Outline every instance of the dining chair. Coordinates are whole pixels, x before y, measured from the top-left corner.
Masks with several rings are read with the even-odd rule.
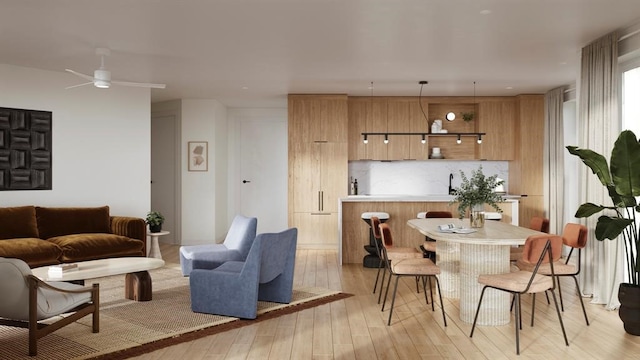
[[[436,264],[436,240],[429,237],[425,235],[425,240],[424,244],[420,246],[420,248],[425,256],[430,259]],[[422,213],[418,213],[418,218],[453,218],[452,212],[448,211],[430,211]]]
[[[511,293],[513,295],[516,308],[515,312],[516,352],[520,355],[520,343],[519,332],[522,327],[521,303],[520,299],[521,295],[526,293],[551,292],[566,345],[569,345],[560,310],[555,293],[557,279],[554,270],[554,263],[559,260],[563,242],[562,237],[557,235],[535,235],[527,237],[523,250],[522,261],[533,265],[531,271],[523,270],[501,274],[483,274],[478,277],[478,282],[483,286],[469,337],[473,336],[485,291],[490,288]],[[551,277],[540,274],[539,270],[543,264],[549,268]],[[535,303],[533,300],[531,320],[531,326],[533,326]]]
[[[572,277],[576,286],[576,290],[582,309],[586,324],[590,325],[583,301],[581,291],[578,283],[577,276],[580,272],[581,250],[586,246],[588,229],[584,225],[573,223],[569,223],[565,225],[562,235],[563,244],[571,249],[564,262],[560,261],[554,264],[554,274],[558,279],[558,290],[562,312],[564,309],[561,287],[559,277]],[[516,263],[517,267],[523,270],[531,270],[531,264],[519,259]],[[551,275],[550,266],[543,266],[539,269],[539,273],[545,275]],[[578,249],[578,253],[576,265],[569,263],[574,249]],[[535,301],[535,294],[532,300]]]
[[[382,278],[380,284],[380,290],[378,298],[378,304],[380,303],[384,281],[386,274],[387,267],[384,265],[384,261],[382,255],[382,235],[380,229],[381,222],[378,217],[373,216],[371,219],[372,229],[374,229],[374,237],[376,240],[376,247],[380,260],[380,264],[376,278],[376,281],[374,285],[374,292],[375,294],[381,267],[382,269]],[[389,261],[407,258],[422,258],[422,253],[417,248],[407,247],[395,247],[392,242],[391,244],[389,244],[387,252],[390,260]]]
[[[385,266],[389,272],[389,277],[382,308],[383,312],[385,306],[388,293],[391,282],[391,278],[395,275],[396,279],[391,303],[389,316],[387,325],[390,325],[396,298],[399,280],[403,276],[417,277],[422,279],[423,290],[425,298],[426,304],[429,305],[426,286],[426,278],[435,278],[438,293],[442,312],[444,325],[447,326],[446,317],[441,294],[439,281],[436,275],[440,274],[440,268],[429,259],[422,257],[398,257],[392,260],[390,257],[392,252],[388,251],[393,249],[393,239],[389,225],[385,223],[379,225],[382,238],[382,253]],[[431,303],[432,311],[435,311],[435,308],[432,289],[430,285],[429,289],[432,299]]]
[[[530,229],[546,233],[549,233],[550,224],[550,220],[546,218],[535,216],[531,218],[529,226]],[[514,262],[518,260],[521,256],[523,248],[523,246],[516,247],[510,247],[510,261]]]

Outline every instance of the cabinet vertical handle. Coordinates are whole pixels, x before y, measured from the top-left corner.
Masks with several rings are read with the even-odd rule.
[[[318,211],[322,211],[321,208],[321,191],[318,191]]]
[[[321,211],[325,210],[324,209],[324,193],[325,192],[321,191]]]

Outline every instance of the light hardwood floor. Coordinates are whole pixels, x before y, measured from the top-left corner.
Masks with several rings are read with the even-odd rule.
[[[372,291],[376,270],[353,264],[338,267],[336,251],[299,250],[296,259],[295,286],[320,286],[352,293],[353,297],[263,322],[155,351],[136,358],[161,360],[186,359],[192,360],[209,359],[436,359],[638,359],[640,355],[640,338],[626,334],[616,311],[606,311],[599,305],[585,304],[592,325],[586,326],[571,278],[562,281],[565,306],[563,316],[570,346],[565,346],[553,305],[549,306],[543,296],[537,296],[535,326],[530,328],[531,296],[523,296],[523,329],[521,333],[521,356],[515,355],[515,336],[513,324],[495,327],[478,327],[473,338],[468,338],[471,326],[458,318],[458,302],[452,299],[444,299],[448,325],[444,327],[441,313],[437,306],[435,313],[425,304],[423,294],[416,294],[414,280],[408,278],[400,284],[391,326],[386,325],[388,310],[382,312]],[[178,263],[178,246],[162,244],[161,250],[166,263]]]

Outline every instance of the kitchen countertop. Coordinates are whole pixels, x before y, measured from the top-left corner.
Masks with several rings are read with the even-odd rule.
[[[378,202],[382,201],[393,202],[449,202],[455,199],[453,195],[440,194],[426,195],[414,195],[392,194],[372,194],[370,195],[350,195],[346,197],[340,198],[340,202]],[[512,201],[520,199],[523,196],[519,195],[507,194],[502,197],[507,201]]]

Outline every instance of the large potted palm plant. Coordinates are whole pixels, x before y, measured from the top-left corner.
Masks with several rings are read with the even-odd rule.
[[[620,284],[618,296],[621,303],[619,314],[624,324],[625,330],[629,334],[640,335],[640,258],[638,253],[640,238],[639,229],[636,219],[636,213],[640,212],[640,207],[635,198],[640,195],[640,144],[638,139],[632,131],[626,130],[619,134],[612,151],[609,165],[605,157],[589,149],[580,149],[574,146],[567,146],[568,151],[572,154],[578,156],[598,177],[601,183],[606,187],[612,203],[608,205],[597,205],[589,202],[581,205],[574,216],[579,218],[588,217],[597,213],[605,211],[598,219],[595,231],[596,239],[601,241],[606,239],[623,241],[625,250],[625,266],[627,271],[629,282]]]

